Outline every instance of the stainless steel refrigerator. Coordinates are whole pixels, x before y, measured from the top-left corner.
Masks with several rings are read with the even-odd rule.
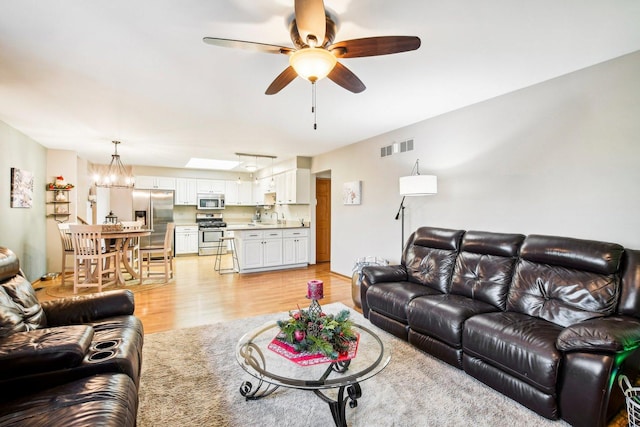
[[[174,221],[174,191],[168,190],[139,190],[135,189],[132,191],[133,211],[133,220],[140,221],[153,230],[149,237],[142,237],[140,240],[140,247],[155,246],[163,246],[167,224]]]

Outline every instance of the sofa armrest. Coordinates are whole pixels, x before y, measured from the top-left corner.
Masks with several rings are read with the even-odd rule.
[[[42,372],[71,368],[81,363],[91,344],[94,333],[93,327],[86,325],[75,325],[69,326],[39,329],[15,333],[0,339],[0,378],[4,379],[25,376]]]
[[[572,325],[564,329],[557,338],[556,347],[562,351],[585,351],[592,352],[597,351],[618,352],[631,350],[640,346],[640,322],[637,318],[622,316],[613,316],[611,317],[604,317],[586,320]]]
[[[129,290],[115,290],[99,293],[42,302],[42,307],[45,312],[48,326],[60,326],[86,323],[110,317],[125,315],[132,315],[134,311],[134,298],[133,293]]]
[[[374,285],[378,283],[389,282],[398,282],[407,281],[407,273],[405,267],[401,265],[391,265],[389,266],[368,266],[363,268],[362,272],[369,285]]]
[[[362,312],[365,318],[368,318],[369,314],[369,306],[366,298],[366,294],[369,288],[377,284],[388,282],[402,282],[407,281],[408,276],[405,267],[401,265],[389,265],[387,266],[367,266],[362,269],[362,281],[360,286],[361,304]]]

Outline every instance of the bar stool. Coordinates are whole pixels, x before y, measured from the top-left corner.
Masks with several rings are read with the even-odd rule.
[[[216,249],[214,264],[214,271],[216,271],[220,274],[226,274],[235,273],[239,272],[239,264],[236,251],[235,238],[230,236],[228,237],[221,237],[218,241],[218,245]],[[222,255],[226,254],[227,250],[227,246],[229,247],[231,252],[232,262],[232,268],[221,268],[222,260]],[[227,241],[229,244],[227,245]]]

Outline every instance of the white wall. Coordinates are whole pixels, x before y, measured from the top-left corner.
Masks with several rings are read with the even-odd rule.
[[[8,247],[19,257],[20,264],[28,279],[33,281],[46,272],[46,224],[45,185],[47,180],[46,171],[47,158],[45,148],[30,138],[0,121],[0,179],[0,246]],[[10,208],[11,167],[33,172],[34,176],[33,207],[29,208]]]
[[[332,270],[349,276],[355,258],[367,255],[382,256],[394,262],[399,262],[401,248],[400,221],[394,220],[401,198],[398,193],[398,177],[409,174],[416,159],[420,158],[421,172],[437,174],[440,192],[434,196],[406,199],[406,237],[417,227],[424,225],[503,232],[551,234],[616,242],[640,250],[640,183],[640,51],[608,62],[394,131],[314,158],[311,173],[330,170],[332,178]],[[362,180],[362,206],[344,206],[341,199],[343,182]],[[414,138],[416,149],[411,152],[380,158],[380,147],[409,138]]]

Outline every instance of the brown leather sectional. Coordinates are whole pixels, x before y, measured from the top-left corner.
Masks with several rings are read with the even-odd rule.
[[[622,373],[635,380],[640,364],[640,251],[625,249],[619,244],[554,236],[511,234],[423,227],[411,234],[403,251],[401,265],[364,267],[361,289],[363,314],[374,324],[411,343],[422,350],[458,368],[548,419],[562,419],[576,426],[603,426],[624,406],[624,398],[615,381]]]
[[[44,425],[49,426],[135,426],[138,403],[138,387],[142,360],[143,328],[139,319],[134,316],[134,298],[130,291],[118,290],[39,303],[32,285],[23,275],[16,255],[8,249],[0,247],[0,426]]]

